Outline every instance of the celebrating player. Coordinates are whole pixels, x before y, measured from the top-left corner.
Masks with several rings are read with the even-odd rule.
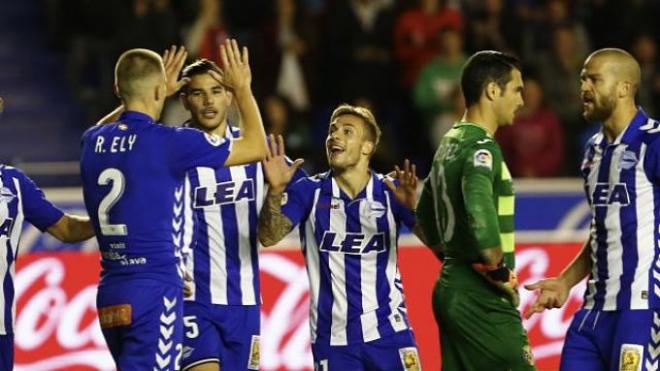
[[[361,370],[365,369],[410,370],[420,369],[417,347],[407,316],[403,295],[403,288],[397,265],[397,245],[399,226],[403,223],[412,229],[415,224],[416,183],[415,167],[406,162],[402,171],[397,170],[394,184],[385,177],[370,170],[369,163],[379,141],[380,130],[372,113],[366,108],[342,105],[335,109],[330,119],[326,148],[330,171],[300,180],[285,189],[293,173],[293,167],[285,163],[281,136],[276,142],[272,139],[270,154],[263,164],[265,174],[270,185],[265,205],[259,217],[258,235],[265,247],[279,242],[294,226],[300,224],[300,236],[310,281],[310,321],[313,356],[316,368],[322,370]]]
[[[42,231],[46,231],[54,237],[63,242],[77,242],[91,238],[95,234],[89,218],[65,214],[46,199],[43,193],[33,181],[16,168],[0,164],[0,370],[13,370],[13,327],[14,289],[13,282],[15,271],[14,262],[18,253],[20,234],[24,220],[26,220]]]
[[[102,330],[119,369],[177,369],[182,352],[182,281],[178,261],[184,237],[183,220],[190,216],[185,213],[184,181],[186,172],[200,166],[213,168],[243,164],[260,160],[266,153],[265,138],[260,115],[250,88],[251,78],[247,50],[240,51],[235,41],[229,40],[220,48],[225,69],[222,77],[223,85],[232,90],[244,120],[244,131],[241,138],[229,140],[191,128],[172,128],[157,124],[167,91],[166,73],[163,61],[156,53],[142,49],[133,49],[121,55],[115,67],[116,91],[126,109],[117,122],[93,127],[84,134],[81,164],[85,202],[96,229],[102,254],[102,272],[97,302]]]
[[[581,74],[581,92],[584,119],[602,124],[602,130],[593,136],[587,144],[581,169],[592,217],[590,235],[579,254],[558,277],[547,279],[525,287],[531,290],[540,290],[539,296],[526,315],[528,317],[547,308],[557,308],[565,305],[570,289],[588,275],[587,288],[583,307],[575,315],[568,331],[561,357],[561,370],[654,370],[659,367],[660,343],[658,336],[660,332],[660,263],[658,250],[660,206],[660,122],[649,118],[635,103],[635,95],[641,83],[640,65],[628,52],[620,49],[607,48],[595,51],[585,61]]]
[[[519,302],[514,271],[514,239],[513,228],[514,196],[511,176],[503,160],[500,148],[493,138],[498,127],[512,124],[516,111],[523,105],[522,92],[523,84],[518,60],[511,56],[493,51],[481,51],[471,56],[464,67],[461,78],[461,85],[467,108],[463,117],[442,139],[435,155],[432,169],[425,182],[417,209],[417,216],[428,243],[436,248],[441,245],[444,256],[444,267],[433,292],[433,310],[440,329],[443,370],[534,370],[531,351],[517,308]]]

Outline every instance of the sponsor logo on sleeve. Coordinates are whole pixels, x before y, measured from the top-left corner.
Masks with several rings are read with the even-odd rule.
[[[474,154],[473,163],[475,167],[484,167],[492,170],[493,157],[490,151],[485,149],[479,149]]]

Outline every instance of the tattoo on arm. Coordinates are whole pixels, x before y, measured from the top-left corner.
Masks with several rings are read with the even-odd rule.
[[[291,231],[293,224],[289,218],[282,213],[281,209],[282,193],[273,194],[269,191],[267,195],[266,202],[260,213],[258,224],[258,234],[260,242],[265,246],[270,246],[274,245],[282,239],[285,235]]]

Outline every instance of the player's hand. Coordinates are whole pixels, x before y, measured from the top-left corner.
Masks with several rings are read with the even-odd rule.
[[[304,163],[304,159],[297,159],[290,165],[286,160],[284,140],[281,134],[275,137],[272,133],[269,137],[268,150],[266,158],[262,162],[265,177],[268,182],[270,189],[276,193],[282,192],[300,166]]]
[[[397,200],[400,204],[411,210],[415,209],[417,202],[417,192],[416,192],[418,180],[416,173],[416,166],[406,159],[404,162],[403,171],[396,165],[392,177],[399,180],[399,184],[397,188],[390,180],[385,179],[385,182],[388,187],[394,193]]]
[[[252,75],[249,63],[249,56],[247,47],[242,47],[242,53],[235,39],[227,39],[224,44],[220,44],[220,54],[223,66],[222,65],[223,73],[221,83],[228,89],[232,91],[242,91],[250,88]]]
[[[524,318],[527,319],[531,317],[534,313],[541,313],[546,309],[559,308],[563,306],[567,300],[570,290],[569,286],[561,279],[556,277],[539,281],[529,285],[525,285],[524,288],[531,291],[536,290],[540,290],[539,294],[532,306],[524,313]]]
[[[187,52],[184,46],[180,46],[176,47],[171,45],[170,49],[165,50],[162,56],[166,74],[167,82],[167,89],[166,93],[168,97],[174,94],[191,80],[188,78],[178,79],[187,57]]]

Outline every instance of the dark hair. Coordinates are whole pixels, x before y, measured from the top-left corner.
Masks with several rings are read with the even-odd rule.
[[[511,71],[515,69],[520,70],[522,65],[517,58],[511,55],[496,51],[489,50],[487,51],[480,51],[472,55],[464,65],[461,76],[461,86],[466,106],[466,108],[478,102],[483,90],[489,82],[495,82],[503,89],[511,79]]]
[[[194,76],[206,74],[210,71],[214,71],[222,75],[222,71],[215,62],[204,58],[195,61],[188,65],[183,69],[181,77],[184,78],[190,78]],[[187,85],[185,85],[182,90],[185,92],[187,91]]]

